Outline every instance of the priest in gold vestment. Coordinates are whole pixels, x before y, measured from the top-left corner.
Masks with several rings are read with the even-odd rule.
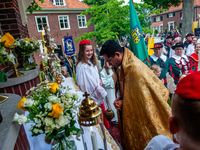
[[[164,135],[172,139],[172,136],[169,131],[168,121],[168,117],[171,116],[171,109],[167,102],[169,96],[169,92],[162,82],[157,77],[152,71],[129,50],[125,48],[121,48],[118,43],[113,40],[108,40],[103,45],[100,53],[108,63],[117,68],[118,72],[117,83],[118,83],[117,98],[114,103],[115,106],[118,110],[118,118],[119,122],[120,134],[122,142],[124,149],[129,150],[142,150],[146,147],[148,143],[154,136],[159,135]]]

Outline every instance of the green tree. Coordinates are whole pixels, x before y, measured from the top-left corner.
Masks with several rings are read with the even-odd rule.
[[[109,2],[103,5],[95,5],[92,7],[83,12],[82,15],[85,14],[86,16],[90,13],[93,17],[89,20],[88,21],[86,25],[88,26],[92,23],[96,24],[95,25],[95,31],[93,32],[85,33],[81,36],[76,39],[75,42],[79,41],[77,40],[88,39],[93,40],[94,37],[96,37],[95,43],[96,42],[98,43],[103,42],[109,39],[113,39],[116,40],[116,36],[120,36],[119,37],[125,33],[129,33],[130,27],[129,10],[129,6],[127,5],[122,6],[122,5],[124,2],[124,0],[119,0],[121,1],[115,0],[110,0]]]
[[[42,10],[42,9],[35,0],[33,0],[29,6],[26,11],[30,12],[32,14],[33,11],[38,10]],[[44,0],[39,0],[39,2],[44,3]]]
[[[84,0],[81,2],[83,2],[91,6],[94,5],[101,5],[105,4],[109,1],[111,0]]]

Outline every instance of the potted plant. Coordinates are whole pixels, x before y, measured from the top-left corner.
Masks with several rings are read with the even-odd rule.
[[[22,57],[23,59],[23,61],[21,61],[22,65],[20,65],[21,68],[23,64],[24,70],[28,70],[36,68],[35,67],[35,63],[31,61],[30,57],[32,53],[39,49],[39,45],[40,45],[38,41],[37,41],[33,38],[19,38],[21,39],[16,39],[15,44],[14,42],[15,48],[15,53],[19,56],[17,57]],[[19,61],[20,63],[20,60]]]

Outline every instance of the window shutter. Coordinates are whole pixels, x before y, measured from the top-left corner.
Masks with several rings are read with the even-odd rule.
[[[175,16],[175,12],[173,12],[173,16]]]
[[[182,13],[183,12],[180,12],[180,18]]]
[[[156,16],[154,19],[154,22],[156,22]]]
[[[160,15],[160,20],[163,21],[163,17],[161,16]]]
[[[169,18],[169,14],[167,14],[167,18]]]

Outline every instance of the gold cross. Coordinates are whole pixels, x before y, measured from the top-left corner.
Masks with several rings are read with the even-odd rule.
[[[82,95],[85,96],[87,99],[90,94],[88,94],[86,91],[85,94]]]

